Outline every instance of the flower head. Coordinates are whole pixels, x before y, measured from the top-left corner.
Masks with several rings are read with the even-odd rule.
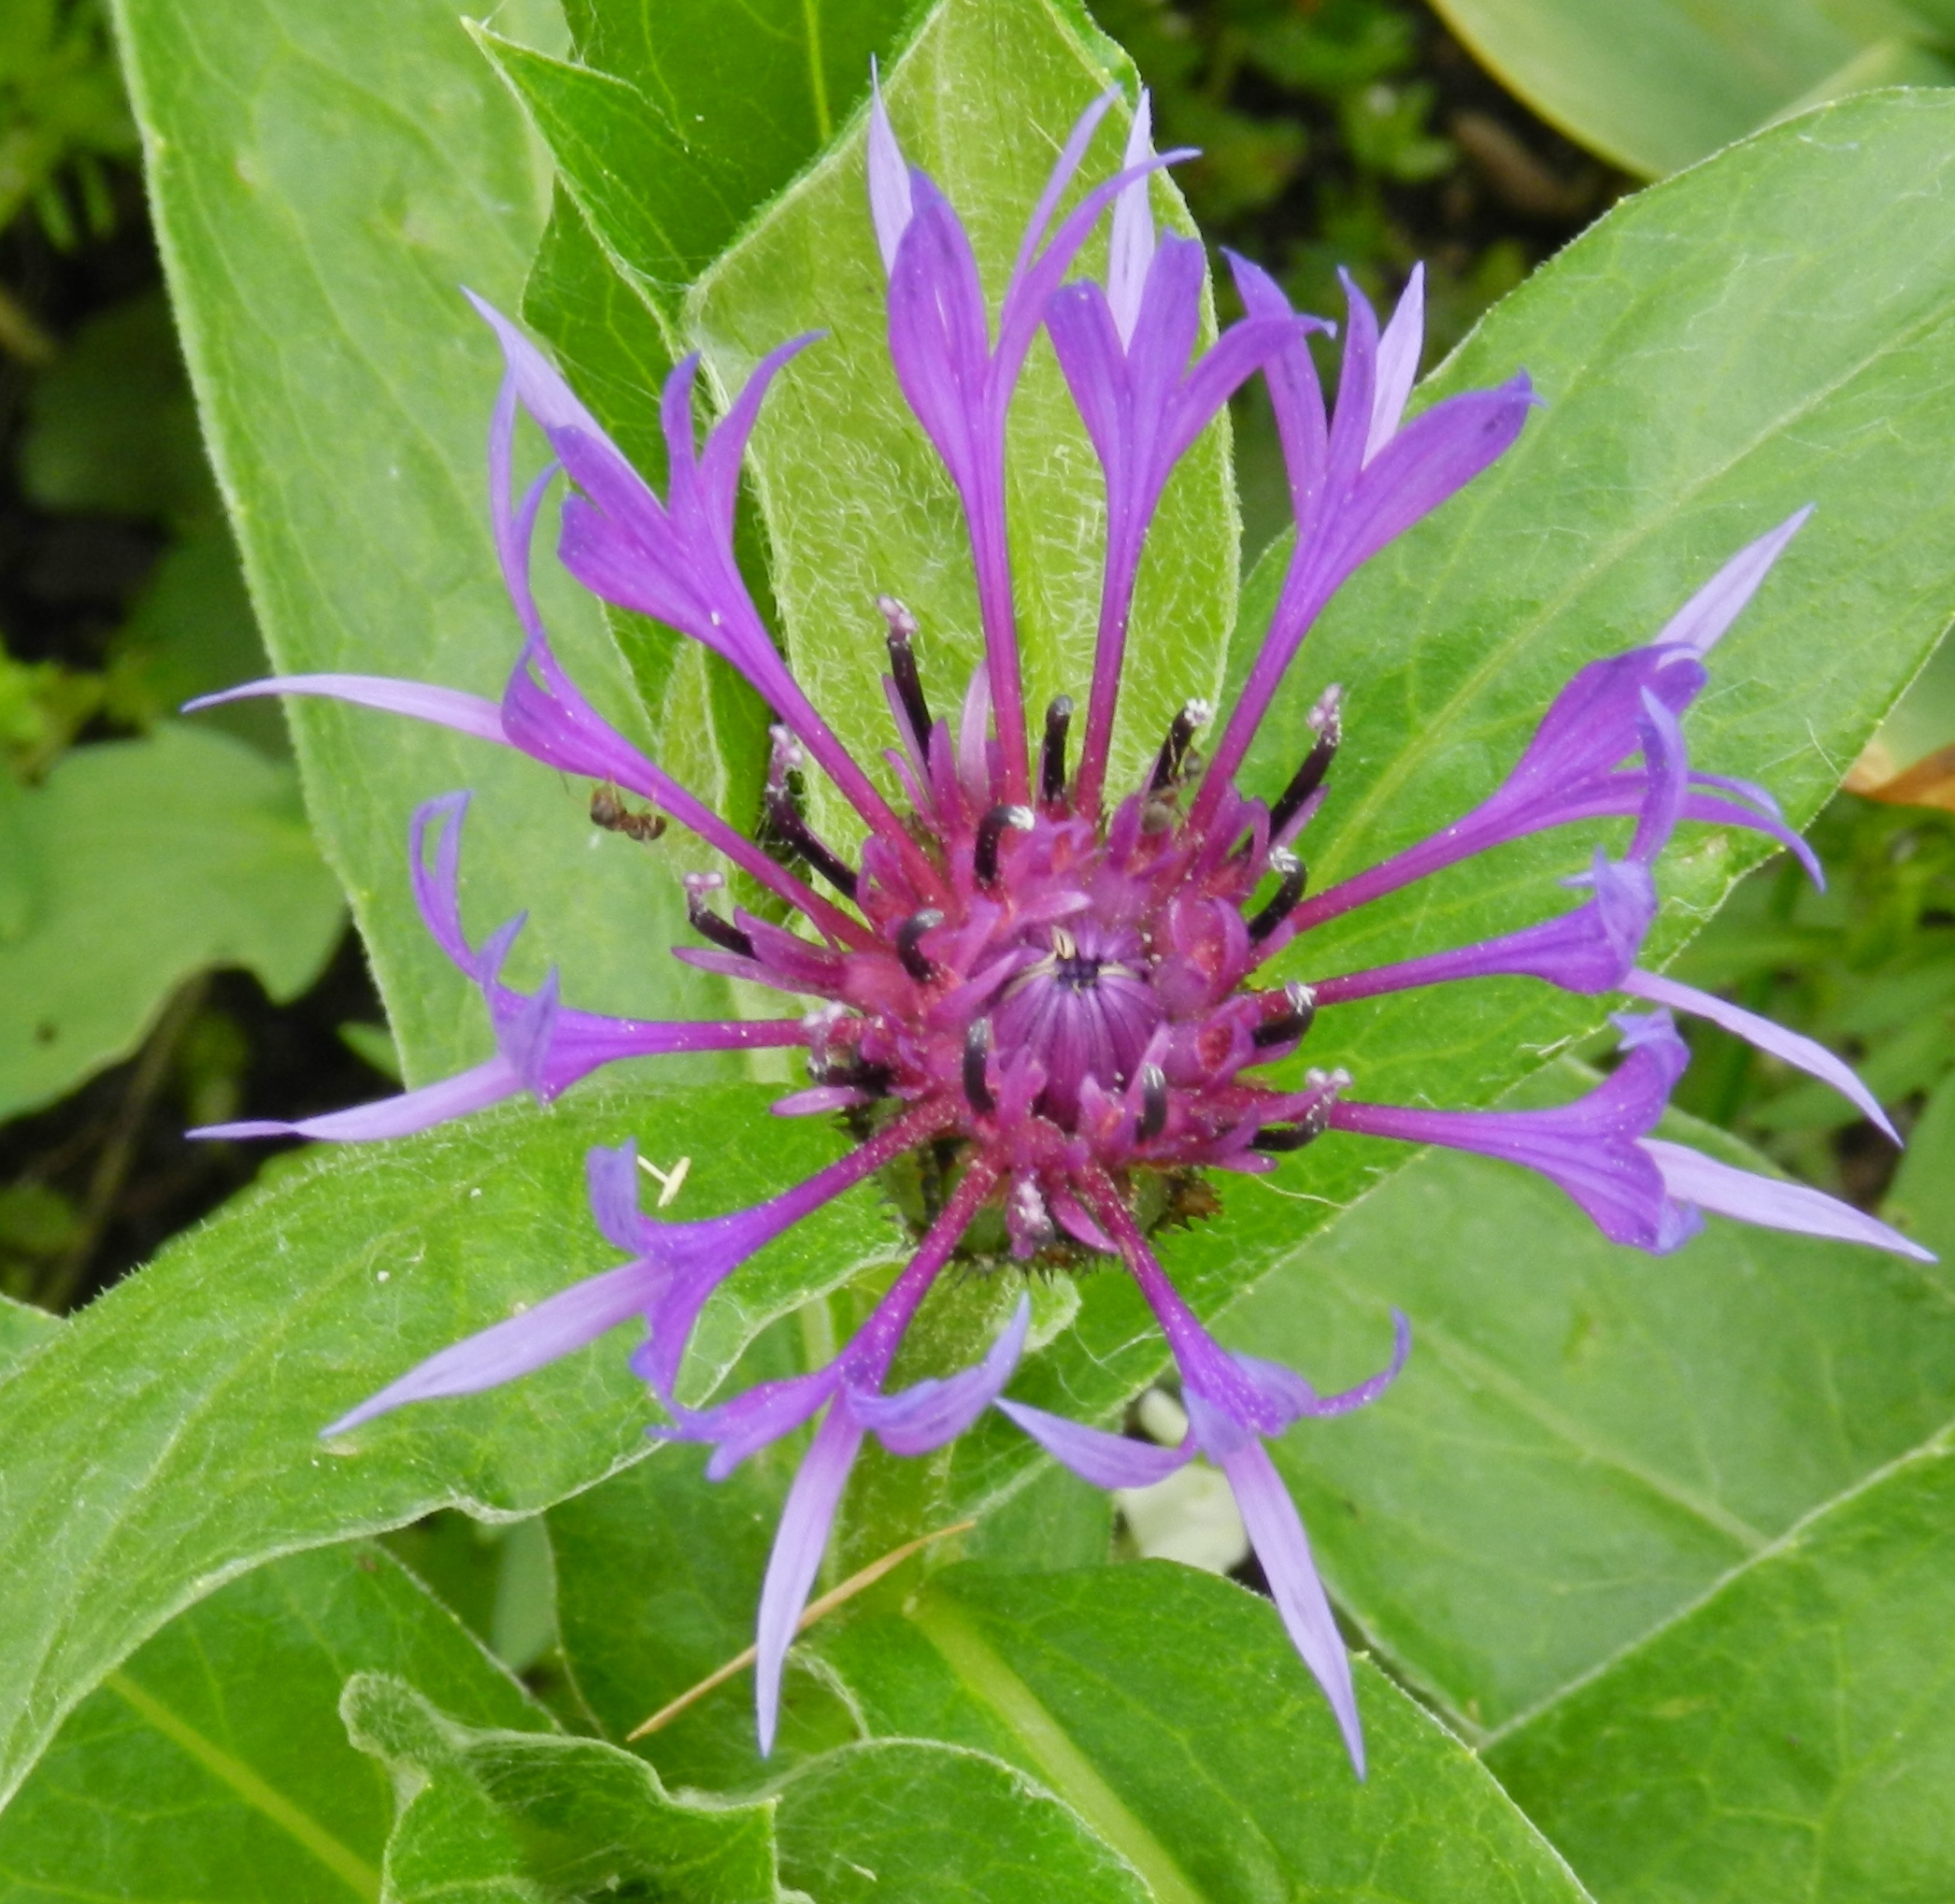
[[[696,359],[680,363],[663,393],[670,476],[663,496],[642,480],[534,345],[484,305],[508,365],[489,448],[495,538],[523,640],[500,705],[440,687],[347,676],[299,677],[234,691],[319,694],[433,721],[646,798],[783,901],[793,927],[723,904],[718,874],[686,880],[694,943],[675,955],[796,1001],[779,1019],[683,1025],[622,1020],[564,1006],[555,971],[526,995],[500,977],[520,918],[476,948],[463,928],[457,884],[465,794],[430,801],[414,821],[410,870],[428,929],[487,1003],[497,1055],[454,1080],[307,1124],[221,1126],[207,1135],[401,1136],[526,1090],[544,1101],[617,1057],[774,1046],[805,1050],[810,1081],[774,1107],[781,1115],[846,1112],[859,1142],[841,1161],[755,1209],[688,1223],[641,1213],[631,1146],[591,1152],[592,1208],[625,1262],[433,1357],[330,1426],[336,1434],[407,1402],[478,1391],[535,1368],[634,1316],[649,1330],[633,1363],[666,1412],[658,1436],[707,1443],[715,1478],[782,1435],[817,1421],[762,1590],[758,1676],[761,1745],[771,1746],[784,1656],[863,1438],[905,1455],[941,1446],[994,1404],[1057,1458],[1103,1486],[1136,1485],[1202,1453],[1229,1477],[1288,1631],[1327,1694],[1359,1769],[1363,1753],[1349,1670],[1301,1523],[1263,1444],[1298,1423],[1372,1402],[1405,1362],[1407,1327],[1373,1381],[1326,1398],[1292,1371],[1222,1350],[1178,1295],[1138,1213],[1147,1181],[1263,1170],[1327,1130],[1480,1152],[1548,1176],[1615,1241],[1667,1252],[1699,1225],[1701,1210],[1922,1253],[1860,1212],[1650,1137],[1686,1057],[1669,1011],[1700,1010],[1880,1110],[1845,1067],[1819,1047],[1636,965],[1657,907],[1652,868],[1682,821],[1749,825],[1803,852],[1763,790],[1691,771],[1678,719],[1707,679],[1706,657],[1800,524],[1797,516],[1738,553],[1648,646],[1585,666],[1562,692],[1503,785],[1437,835],[1311,896],[1294,846],[1324,798],[1342,733],[1337,690],[1318,702],[1308,752],[1284,787],[1250,791],[1236,777],[1285,671],[1326,601],[1364,560],[1476,477],[1517,438],[1534,399],[1524,377],[1406,413],[1421,344],[1418,275],[1386,326],[1350,284],[1338,391],[1326,404],[1301,318],[1256,266],[1234,261],[1245,317],[1200,351],[1201,248],[1153,227],[1145,100],[1120,171],[1058,215],[1111,94],[1080,119],[1033,215],[993,322],[960,219],[925,173],[906,166],[878,94],[869,127],[870,216],[889,282],[889,346],[900,385],[962,498],[978,584],[986,657],[949,712],[920,668],[909,613],[883,597],[893,780],[881,782],[848,753],[780,658],[734,560],[733,508],[743,451],[768,385],[812,339],[791,339],[767,358],[701,446],[692,425]],[[1140,551],[1172,471],[1232,394],[1257,373],[1270,387],[1288,469],[1297,538],[1266,640],[1205,763],[1196,746],[1216,711],[1191,699],[1138,785],[1108,786],[1109,752]],[[886,1385],[906,1322],[978,1223],[1020,1263],[1120,1258],[1150,1305],[1177,1364],[1191,1425],[1180,1448],[1158,1449],[1004,1397],[1027,1333],[1026,1305],[978,1366],[891,1394]],[[1271,1077],[1335,1005],[1395,990],[1517,973],[1579,994],[1625,993],[1659,1009],[1620,1016],[1623,1060],[1588,1096],[1560,1109],[1485,1112],[1369,1103],[1343,1071]],[[558,664],[529,588],[529,539],[557,465],[569,480],[558,551],[586,589],[674,626],[739,668],[778,716],[766,812],[805,877],[706,809],[601,719]],[[922,1145],[949,1159],[908,1266],[830,1366],[695,1410],[678,1398],[678,1374],[701,1309],[733,1268],[814,1210]],[[1006,419],[1026,351],[1045,328],[1100,461],[1108,517],[1096,656],[1083,712],[1063,696],[1030,723],[1023,703],[1005,508]],[[1270,962],[1324,922],[1489,848],[1543,829],[1615,815],[1635,823],[1620,859],[1596,852],[1571,909],[1473,946],[1308,981],[1269,978]],[[866,829],[855,865],[813,834],[792,794],[798,772],[825,774]],[[519,406],[543,428],[558,462],[519,500],[510,454]],[[1112,211],[1107,279],[1068,279],[1089,234]]]

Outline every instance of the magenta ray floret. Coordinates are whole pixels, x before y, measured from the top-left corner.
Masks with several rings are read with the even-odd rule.
[[[634,1316],[649,1328],[632,1361],[668,1415],[659,1436],[708,1443],[714,1478],[784,1434],[820,1421],[787,1503],[761,1596],[757,1682],[761,1746],[772,1747],[784,1659],[856,1454],[869,1435],[899,1455],[938,1448],[994,1405],[1059,1460],[1101,1486],[1145,1485],[1200,1454],[1227,1475],[1290,1636],[1324,1690],[1360,1773],[1363,1749],[1349,1667],[1301,1522],[1263,1445],[1299,1423],[1369,1404],[1397,1377],[1411,1339],[1400,1316],[1390,1365],[1358,1389],[1321,1397],[1296,1373],[1221,1349],[1178,1294],[1137,1212],[1187,1195],[1203,1170],[1259,1172],[1327,1131],[1479,1152],[1545,1175],[1616,1241],[1663,1253],[1715,1213],[1924,1257],[1897,1232],[1811,1189],[1748,1173],[1652,1135],[1687,1056],[1669,1012],[1696,1011],[1837,1087],[1892,1135],[1877,1103],[1842,1062],[1808,1040],[1637,965],[1657,906],[1653,867],[1684,821],[1749,826],[1812,861],[1762,788],[1691,769],[1679,720],[1707,679],[1706,658],[1804,521],[1804,510],[1738,552],[1648,644],[1580,668],[1497,790],[1439,833],[1313,896],[1291,846],[1323,801],[1343,723],[1335,688],[1311,712],[1312,749],[1286,788],[1248,795],[1235,778],[1287,668],[1323,606],[1363,561],[1466,484],[1516,440],[1534,399],[1524,376],[1406,414],[1422,340],[1418,274],[1385,328],[1351,284],[1336,401],[1326,406],[1301,318],[1255,265],[1233,261],[1246,316],[1197,356],[1204,274],[1197,244],[1154,231],[1145,97],[1120,171],[1058,215],[1111,94],[1082,116],[1031,220],[993,325],[964,228],[928,175],[906,165],[878,93],[867,135],[870,215],[889,284],[889,345],[901,386],[963,499],[987,646],[954,722],[933,713],[907,610],[883,596],[901,814],[816,710],[781,660],[734,560],[733,516],[739,465],[765,390],[809,338],[776,350],[698,447],[692,423],[696,359],[680,364],[663,393],[670,476],[664,497],[641,480],[536,348],[479,300],[508,365],[489,439],[492,524],[523,643],[500,704],[434,685],[329,674],[253,684],[233,694],[310,693],[430,721],[649,799],[789,908],[794,928],[725,904],[720,873],[687,875],[692,963],[800,1000],[798,1016],[690,1025],[610,1018],[564,1006],[555,971],[527,995],[501,979],[520,917],[475,947],[460,918],[461,794],[430,801],[414,819],[411,878],[430,934],[485,998],[497,1054],[466,1073],[374,1106],[301,1123],[221,1125],[204,1136],[397,1137],[527,1090],[544,1102],[612,1059],[672,1052],[801,1046],[811,1080],[775,1109],[848,1114],[857,1147],[809,1180],[754,1209],[685,1223],[643,1214],[632,1145],[590,1153],[592,1213],[625,1262],[433,1356],[328,1427],[335,1435],[408,1402],[472,1393],[529,1372]],[[1237,387],[1261,373],[1280,427],[1297,536],[1267,639],[1206,765],[1194,746],[1213,709],[1191,701],[1139,786],[1109,791],[1106,771],[1137,563],[1171,471]],[[905,1328],[959,1247],[1060,1266],[1096,1253],[1120,1259],[1150,1305],[1177,1365],[1191,1426],[1179,1448],[1157,1448],[1004,1396],[1027,1337],[1027,1304],[976,1367],[886,1392]],[[766,804],[773,833],[834,898],[680,788],[593,710],[557,662],[528,583],[530,537],[558,466],[568,480],[559,552],[587,589],[675,626],[739,668],[779,720]],[[1619,1016],[1622,1060],[1586,1097],[1551,1110],[1463,1110],[1365,1102],[1341,1070],[1275,1079],[1325,1009],[1388,992],[1502,974],[1656,1007]],[[678,1375],[702,1307],[735,1267],[813,1210],[926,1145],[942,1186],[906,1268],[830,1366],[695,1410],[678,1397]],[[1004,512],[1006,418],[1021,365],[1044,325],[1103,468],[1108,524],[1096,655],[1076,760],[1070,698],[1027,726]],[[1597,849],[1570,910],[1476,944],[1359,971],[1266,981],[1270,961],[1306,965],[1310,928],[1487,850],[1545,829],[1617,817],[1635,822],[1620,859]],[[795,772],[826,774],[869,829],[855,866],[813,836],[793,797]],[[519,407],[541,426],[558,461],[518,499],[510,465]],[[1111,207],[1107,282],[1061,282]]]

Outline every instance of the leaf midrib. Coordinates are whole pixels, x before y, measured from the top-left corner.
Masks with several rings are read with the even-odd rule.
[[[283,1795],[249,1766],[225,1750],[121,1669],[112,1670],[101,1683],[121,1699],[153,1730],[178,1747],[247,1805],[272,1823],[368,1904],[379,1904],[381,1874],[309,1813]]]
[[[1058,1720],[963,1616],[942,1595],[926,1591],[905,1609],[906,1614],[937,1651],[970,1695],[1018,1741],[1048,1787],[1140,1876],[1159,1904],[1209,1904],[1150,1829],[1128,1808]]]
[[[1650,537],[1674,522],[1691,501],[1884,359],[1915,343],[1923,333],[1949,321],[1955,304],[1947,294],[1904,331],[1885,334],[1881,345],[1854,358],[1834,379],[1809,392],[1804,400],[1774,415],[1723,460],[1706,466],[1680,487],[1675,505],[1628,531],[1567,577],[1560,590],[1487,653],[1439,708],[1420,721],[1420,745],[1403,749],[1348,814],[1325,857],[1333,870],[1348,863],[1348,843],[1361,837],[1385,805],[1403,790],[1408,777],[1443,743],[1444,731],[1459,719],[1491,679],[1502,672],[1597,579],[1621,564]],[[1455,557],[1473,546],[1472,537],[1461,533],[1451,551]],[[1477,517],[1492,507],[1491,492],[1480,494]],[[1584,370],[1606,359],[1606,351],[1598,346]],[[1434,587],[1427,600],[1444,599],[1444,589]]]

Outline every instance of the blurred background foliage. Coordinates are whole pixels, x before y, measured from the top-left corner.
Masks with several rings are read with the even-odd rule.
[[[58,1310],[78,1304],[245,1181],[268,1152],[187,1143],[185,1127],[235,1115],[300,1113],[379,1094],[392,1052],[335,887],[309,844],[278,713],[264,705],[177,723],[182,699],[265,669],[244,580],[200,443],[144,210],[136,141],[102,16],[93,0],[12,0],[0,10],[0,1291]],[[1423,260],[1434,362],[1488,307],[1626,191],[1802,104],[1873,83],[1941,83],[1955,8],[1939,0],[1620,7],[1577,0],[1098,0],[1096,15],[1132,51],[1154,94],[1160,141],[1202,148],[1181,182],[1207,235],[1276,270],[1299,304],[1337,311],[1339,267],[1388,300]],[[1955,1077],[1955,657],[1941,657],[1846,779],[1817,836],[1833,884],[1817,894],[1781,858],[1756,873],[1687,953],[1680,974],[1805,1029],[1853,1057],[1905,1126]],[[1835,1097],[1706,1027],[1678,1101],[1738,1131],[1811,1179],[1870,1204],[1887,1188],[1891,1155]],[[1236,417],[1248,556],[1280,526],[1280,476],[1268,418],[1249,400]]]

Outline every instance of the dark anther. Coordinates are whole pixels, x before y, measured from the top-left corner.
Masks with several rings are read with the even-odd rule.
[[[966,1033],[963,1056],[962,1078],[963,1091],[974,1110],[988,1115],[996,1109],[996,1100],[987,1080],[987,1063],[992,1044],[992,1026],[989,1019],[981,1017],[973,1021]]]
[[[1331,1101],[1327,1096],[1312,1106],[1301,1118],[1291,1124],[1264,1125],[1251,1141],[1251,1148],[1265,1152],[1285,1152],[1299,1150],[1314,1140],[1329,1126]]]
[[[1019,805],[1003,804],[994,807],[984,815],[978,827],[973,855],[973,868],[976,879],[982,885],[991,886],[998,876],[1000,848],[1003,835],[1007,829],[1021,832],[1030,831],[1035,824],[1035,816],[1029,809]]]
[[[1310,718],[1318,737],[1299,769],[1270,811],[1271,837],[1277,837],[1323,782],[1341,741],[1341,721],[1335,689],[1327,691]]]
[[[850,900],[856,897],[858,875],[812,832],[797,809],[786,786],[777,784],[769,787],[766,797],[767,815],[778,838]]]
[[[1251,1033],[1252,1044],[1259,1049],[1268,1049],[1291,1043],[1302,1038],[1313,1024],[1316,1007],[1314,996],[1308,985],[1293,981],[1285,987],[1283,995],[1287,1009],[1278,1016],[1266,1020]]]
[[[688,917],[692,927],[703,936],[725,950],[746,957],[753,957],[754,946],[748,933],[720,916],[707,906],[702,892],[689,889],[687,895]]]
[[[1188,704],[1176,715],[1158,755],[1149,784],[1149,793],[1158,794],[1180,779],[1193,736],[1211,717],[1212,709],[1207,702],[1197,700]]]
[[[914,617],[901,602],[886,594],[878,597],[876,605],[888,625],[887,642],[892,677],[919,753],[926,751],[933,722],[921,686],[911,643],[919,626]]]
[[[821,1068],[816,1074],[819,1082],[826,1085],[854,1088],[875,1097],[888,1095],[894,1073],[889,1067],[857,1058],[848,1064],[830,1064]]]
[[[1299,902],[1305,889],[1307,870],[1300,858],[1285,850],[1277,849],[1269,855],[1269,868],[1279,876],[1280,883],[1277,892],[1265,908],[1249,921],[1248,930],[1251,942],[1260,943],[1270,936]]]
[[[1168,1106],[1166,1079],[1160,1067],[1149,1064],[1142,1067],[1139,1076],[1142,1096],[1142,1110],[1136,1124],[1135,1141],[1145,1143],[1159,1136],[1165,1126]]]
[[[943,923],[944,914],[934,909],[927,909],[908,917],[896,928],[895,940],[899,959],[906,972],[919,982],[928,982],[934,975],[935,969],[920,949],[919,942],[923,935]]]
[[[635,809],[626,805],[613,786],[604,783],[593,787],[590,806],[590,816],[592,823],[605,830],[620,832],[642,843],[649,843],[661,837],[666,830],[667,822],[664,816],[649,809]]]
[[[1070,696],[1061,695],[1053,700],[1047,710],[1040,767],[1040,790],[1042,800],[1050,806],[1063,801],[1067,776],[1066,760],[1066,742],[1074,704]]]

